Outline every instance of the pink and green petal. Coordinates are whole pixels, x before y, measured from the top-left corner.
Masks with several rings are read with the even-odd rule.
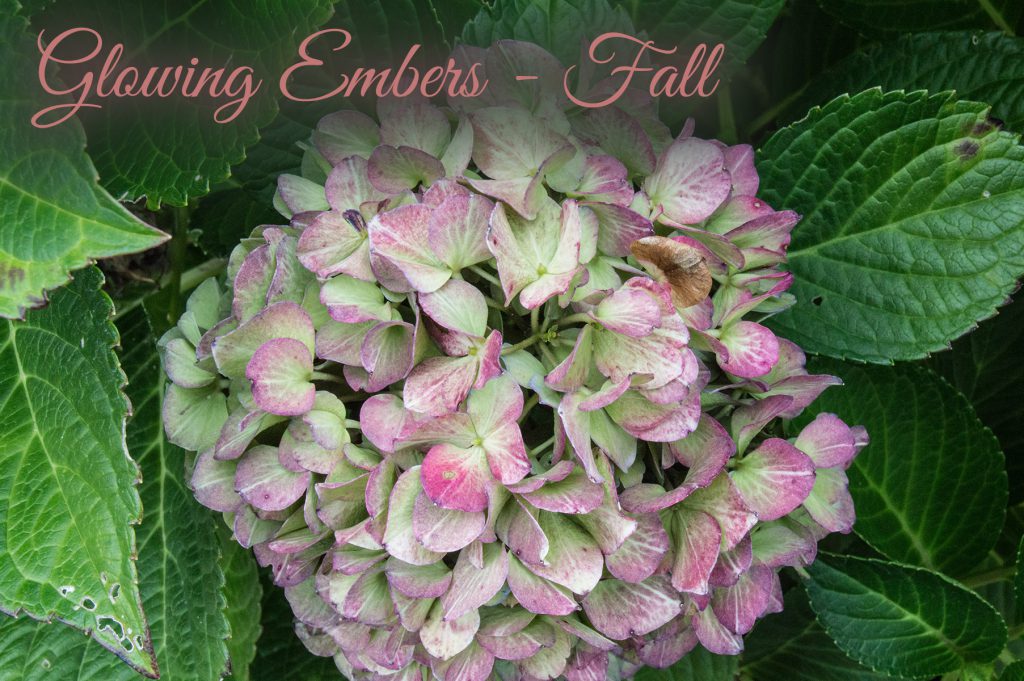
[[[302,497],[306,490],[310,479],[309,473],[296,473],[288,470],[280,464],[277,448],[261,445],[250,450],[239,460],[236,471],[235,486],[241,497],[258,510],[267,511],[280,511],[288,508]]]
[[[487,305],[483,294],[474,286],[463,280],[451,279],[435,292],[421,294],[418,299],[422,312],[433,321],[446,329],[470,336],[482,337],[486,334],[487,318]]]
[[[367,392],[376,392],[406,377],[414,364],[415,328],[412,324],[401,321],[378,323],[367,334],[361,347],[360,356],[363,368],[368,372]]]
[[[218,338],[213,342],[212,351],[219,370],[228,379],[244,379],[247,365],[257,349],[267,341],[277,338],[290,338],[300,341],[312,352],[314,347],[314,327],[308,313],[296,303],[286,301],[272,304],[234,330]]]
[[[416,365],[407,377],[403,390],[403,395],[406,406],[414,411],[435,416],[453,412],[466,397],[478,378],[480,360],[477,356],[468,355],[463,357],[431,357]]]
[[[165,433],[169,441],[183,448],[194,451],[201,451],[216,445],[222,430],[229,418],[225,396],[215,384],[195,389],[183,388],[172,383],[168,387],[163,401],[162,418]]]
[[[674,556],[672,567],[671,582],[676,590],[697,595],[705,595],[709,593],[709,579],[714,567],[717,562],[722,540],[722,533],[719,523],[707,513],[681,508],[673,512],[670,527],[672,549]]]
[[[430,655],[441,660],[448,660],[464,650],[472,643],[480,624],[479,612],[475,610],[468,611],[457,619],[445,620],[443,616],[443,608],[440,601],[435,601],[423,625],[419,631],[420,642]]]
[[[392,589],[396,589],[408,597],[418,599],[437,598],[449,590],[452,582],[452,571],[442,562],[421,566],[411,565],[391,556],[385,566],[385,572],[389,584]]]
[[[657,571],[669,549],[669,538],[657,513],[638,514],[636,521],[636,530],[628,535],[622,544],[613,552],[606,555],[606,564],[609,572],[618,579],[631,583],[643,582]]]
[[[413,526],[413,519],[416,499],[422,489],[420,467],[415,467],[403,472],[392,489],[389,501],[386,528],[382,543],[390,554],[407,563],[415,565],[428,565],[439,561],[443,558],[443,554],[428,550],[416,541]]]
[[[414,509],[413,522],[414,535],[417,541],[427,549],[441,553],[448,553],[461,550],[478,538],[484,529],[486,522],[485,512],[470,512],[439,507],[432,502],[424,493],[417,498]]]
[[[469,551],[460,552],[452,573],[453,584],[440,599],[443,611],[443,618],[448,620],[457,619],[469,611],[478,609],[492,599],[503,587],[509,571],[509,556],[499,541],[482,545],[482,561],[480,566],[475,566],[469,557]]]
[[[366,231],[357,227],[362,220],[352,215],[350,211],[341,212],[331,211],[318,214],[300,236],[297,247],[298,259],[303,265],[321,278],[327,278],[342,273],[366,281],[372,281],[373,277],[369,259],[369,244]]]
[[[478,512],[487,509],[490,490],[496,484],[488,467],[484,450],[476,446],[466,449],[446,444],[437,444],[430,449],[422,465],[422,482],[425,493],[435,504],[444,508],[470,512]]]
[[[686,500],[686,507],[693,510],[702,511],[712,516],[720,525],[722,532],[722,550],[731,550],[742,540],[757,522],[757,515],[749,509],[728,475],[722,473],[712,484],[695,492]]]
[[[514,556],[509,556],[508,586],[512,594],[521,605],[532,613],[551,615],[568,615],[579,608],[570,590],[560,585],[555,584],[538,576],[528,569]]]
[[[451,276],[451,270],[433,252],[430,242],[430,222],[432,209],[422,204],[403,205],[374,217],[368,225],[371,253],[380,256],[398,270],[415,291],[428,292],[438,290]]]
[[[429,230],[430,243],[436,255],[454,271],[491,259],[487,244],[487,234],[489,218],[494,206],[493,202],[479,195],[457,195],[448,197],[436,207],[430,217]]]
[[[849,533],[853,527],[855,519],[854,505],[848,489],[848,480],[844,471],[837,468],[822,468],[817,470],[814,487],[803,505],[815,522],[830,532]]]
[[[737,464],[731,475],[732,480],[748,508],[755,512],[761,521],[770,521],[783,517],[802,504],[815,484],[814,464],[808,456],[785,440],[777,438],[766,439],[756,450],[745,455]]]
[[[719,620],[710,607],[706,608],[694,615],[692,620],[694,629],[698,639],[702,646],[712,653],[719,655],[738,655],[743,649],[743,642],[742,637],[728,630]]]
[[[226,513],[235,512],[243,502],[235,489],[235,479],[237,464],[233,461],[220,461],[214,458],[212,448],[199,453],[189,481],[189,486],[201,504],[213,510]]]
[[[445,175],[445,168],[438,159],[428,153],[412,147],[380,145],[374,150],[369,159],[367,167],[367,177],[376,190],[389,194],[396,194],[406,190],[413,190],[421,185],[427,186]]]
[[[275,200],[280,202],[274,204],[283,210],[284,216],[290,218],[297,215],[309,212],[322,212],[330,209],[323,186],[297,175],[283,174],[278,177],[277,190]]]
[[[834,414],[828,413],[821,413],[801,431],[794,443],[797,449],[807,454],[818,468],[847,468],[859,449],[852,429]]]
[[[584,514],[589,513],[601,505],[605,495],[603,486],[591,481],[581,468],[574,468],[568,476],[558,481],[547,482],[535,491],[522,493],[522,497],[536,508],[559,514]]]
[[[680,596],[665,576],[654,576],[639,584],[632,584],[617,580],[603,580],[582,601],[583,608],[594,627],[609,638],[620,641],[649,633],[666,624],[680,614],[682,607]]]
[[[247,365],[246,376],[252,383],[253,397],[259,408],[269,413],[285,416],[303,415],[313,407],[316,391],[312,381],[313,359],[309,348],[300,341],[289,338],[276,338],[268,341],[259,347]]]
[[[313,134],[312,141],[318,151],[333,165],[337,166],[353,155],[366,159],[380,143],[380,135],[377,123],[368,116],[355,110],[343,110],[326,116],[319,121]]]
[[[645,337],[655,328],[661,326],[662,309],[652,297],[644,291],[628,288],[621,288],[600,302],[590,315],[607,330],[633,338]]]
[[[731,179],[725,167],[725,159],[722,150],[712,143],[694,138],[688,138],[675,141],[662,153],[654,173],[645,180],[643,187],[655,207],[673,221],[684,224],[696,224],[706,219],[727,199],[731,189]]]
[[[551,582],[564,586],[574,593],[582,595],[589,593],[600,580],[604,565],[604,557],[599,547],[593,538],[566,516],[558,513],[541,511],[538,515],[538,521],[542,530],[549,539],[549,549],[542,564],[527,564],[527,568],[539,576]]]
[[[491,674],[494,664],[494,656],[474,641],[458,654],[447,660],[431,660],[432,677],[444,681],[485,681],[492,678]],[[427,677],[423,676],[421,681],[428,681]]]
[[[767,374],[778,359],[778,342],[774,334],[767,328],[754,322],[739,321],[724,329],[719,339],[729,352],[727,357],[718,357],[720,367],[733,375],[745,378],[753,378]]]

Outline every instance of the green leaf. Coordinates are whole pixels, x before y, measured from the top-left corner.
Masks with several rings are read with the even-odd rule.
[[[1011,504],[1024,500],[1024,415],[1024,400],[1020,400],[1020,386],[1024,381],[1024,363],[1020,362],[1021,350],[1024,346],[1024,301],[1019,300],[999,309],[997,316],[982,323],[979,328],[954,343],[952,351],[937,354],[929,359],[929,364],[952,383],[972,404],[984,424],[993,430],[1006,456],[1010,485]]]
[[[1003,304],[1024,269],[1024,152],[1016,137],[991,124],[986,105],[955,100],[951,94],[883,92],[877,89],[837,99],[771,136],[759,157],[764,199],[777,208],[793,209],[805,217],[794,230],[789,259],[797,305],[772,319],[774,329],[811,352],[881,363],[919,358],[943,348]]]
[[[269,582],[265,585],[262,604],[263,608],[262,614],[263,631],[257,645],[257,656],[252,667],[252,681],[278,681],[294,679],[304,681],[337,681],[342,677],[332,658],[317,657],[308,651],[297,637],[294,628],[295,618],[282,590]]]
[[[56,618],[86,632],[142,673],[155,675],[156,667],[146,619],[142,611],[135,560],[137,539],[131,525],[139,521],[142,509],[137,488],[140,472],[126,451],[124,431],[128,403],[121,389],[125,379],[112,349],[119,337],[111,321],[112,303],[100,290],[102,275],[94,268],[79,271],[71,284],[55,293],[46,309],[29,312],[24,322],[5,322],[0,334],[0,529],[0,610],[13,614],[24,613],[38,619]]]
[[[222,554],[220,564],[225,576],[225,595],[227,603],[226,615],[230,625],[231,637],[227,640],[232,673],[228,681],[249,681],[251,674],[250,667],[256,655],[256,644],[262,630],[260,622],[262,589],[254,556],[233,540],[227,528],[220,525],[218,532],[221,540]]]
[[[49,624],[25,618],[12,618],[0,615],[0,681],[137,681],[140,677],[92,639],[74,630],[55,623]]]
[[[753,681],[823,681],[885,681],[891,677],[871,671],[851,659],[838,649],[816,620],[805,590],[798,585],[785,594],[783,612],[765,617],[745,639],[745,649],[742,655],[742,677]]]
[[[0,82],[0,119],[6,122],[0,130],[0,317],[23,317],[26,308],[40,306],[45,300],[45,292],[67,282],[71,270],[83,267],[98,258],[145,250],[162,242],[167,236],[137,219],[110,197],[96,182],[97,173],[85,151],[85,137],[78,121],[70,121],[53,128],[38,129],[29,122],[37,111],[55,102],[43,97],[36,76],[38,50],[26,31],[27,22],[14,14],[15,3],[5,0],[0,3],[0,50],[6,76]]]
[[[887,90],[906,89],[925,89],[933,91],[956,90],[960,98],[992,105],[992,115],[1002,119],[1010,130],[1021,130],[1024,125],[1024,39],[994,32],[980,34],[963,30],[959,32],[935,32],[903,36],[893,41],[871,46],[846,58],[815,79],[790,110],[799,116],[812,105],[824,103],[843,93],[856,92],[879,85]]]
[[[855,531],[875,549],[893,559],[959,576],[972,569],[995,544],[1003,527],[1007,497],[1007,481],[1004,469],[1004,458],[994,437],[978,420],[967,400],[932,372],[919,367],[903,365],[888,367],[848,365],[831,359],[812,362],[814,372],[838,375],[846,385],[826,392],[812,405],[814,412],[834,412],[850,424],[864,424],[872,442],[858,455],[848,473],[857,515]],[[809,412],[802,415],[801,424],[814,416]]]
[[[961,669],[967,664],[992,662],[1000,653],[1007,640],[1006,625],[994,608],[978,596],[948,578],[928,570],[870,559],[820,554],[816,562],[807,569],[811,579],[806,583],[811,605],[825,629],[838,646],[852,658],[875,671],[906,677],[930,677]]]
[[[1014,595],[1019,619],[1024,614],[1024,537],[1022,537],[1017,553],[1016,557],[1014,581]]]
[[[635,675],[635,681],[730,681],[735,678],[739,659],[735,656],[722,656],[711,653],[699,645],[678,662],[667,669],[644,668]]]
[[[999,678],[999,681],[1024,681],[1024,661],[1018,661],[1007,666],[1003,671]]]
[[[137,308],[118,321],[124,350],[120,358],[128,377],[127,393],[135,412],[127,426],[127,445],[141,467],[143,481],[140,491],[145,514],[138,532],[141,593],[149,618],[161,677],[175,681],[207,681],[220,678],[226,671],[228,659],[228,622],[225,616],[224,575],[219,565],[220,545],[215,523],[220,521],[197,503],[183,480],[186,464],[185,451],[165,441],[161,416],[166,381],[143,308]]]
[[[711,46],[722,42],[725,46],[725,53],[716,73],[726,80],[728,75],[744,64],[760,45],[785,4],[785,0],[646,0],[619,3],[628,8],[633,22],[638,30],[646,31],[662,47],[680,46],[681,51],[688,51],[701,42]]]
[[[211,194],[200,201],[199,206],[192,215],[190,221],[190,228],[199,230],[198,245],[209,256],[227,256],[240,241],[251,233],[256,226],[263,224],[279,224],[287,221],[273,209],[269,199],[264,199],[243,189],[229,189]]]
[[[233,97],[196,99],[182,96],[179,91],[165,99],[113,98],[99,101],[103,108],[79,112],[88,133],[90,151],[106,188],[116,196],[134,199],[145,196],[151,208],[166,203],[180,206],[228,177],[231,166],[243,160],[247,148],[259,139],[258,129],[273,120],[277,110],[278,77],[287,66],[297,61],[296,45],[330,16],[331,4],[328,0],[269,0],[257,3],[210,2],[197,4],[189,0],[170,0],[158,6],[118,0],[85,3],[69,13],[58,5],[37,21],[51,36],[78,25],[94,27],[108,42],[106,50],[119,40],[126,44],[122,65],[133,60],[145,65],[188,65],[191,58],[198,58],[198,69],[227,67],[225,77],[237,66],[251,66],[256,80],[263,79],[262,85],[238,117],[224,124],[214,121],[214,111]],[[77,84],[82,74],[65,65],[68,80]],[[91,61],[85,68],[98,68]]]
[[[818,0],[823,9],[842,21],[869,34],[924,31],[928,30],[973,27],[993,27],[1013,33],[1012,27],[1021,16],[1023,8],[1017,0],[902,0],[895,2],[872,0]]]
[[[492,8],[482,10],[475,19],[466,25],[462,35],[462,41],[471,45],[486,47],[499,40],[512,39],[530,42],[539,45],[553,54],[566,66],[579,63],[582,39],[590,40],[606,32],[634,33],[634,27],[626,11],[620,7],[612,7],[607,0],[565,0],[557,2],[538,2],[534,0],[497,0]]]

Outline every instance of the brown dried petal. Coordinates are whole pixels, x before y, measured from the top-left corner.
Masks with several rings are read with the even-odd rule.
[[[657,281],[670,284],[673,300],[677,307],[684,308],[697,304],[709,295],[712,284],[712,278],[704,257],[697,249],[667,237],[651,236],[639,239],[631,244],[631,253],[651,274]]]

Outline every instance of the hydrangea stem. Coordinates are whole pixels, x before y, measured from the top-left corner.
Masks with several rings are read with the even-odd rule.
[[[474,265],[467,268],[472,272],[491,283],[500,287],[501,285],[500,281],[481,267],[477,265]]]

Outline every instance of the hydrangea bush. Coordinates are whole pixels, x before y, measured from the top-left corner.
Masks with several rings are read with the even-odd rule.
[[[796,213],[775,210],[759,198],[752,148],[696,138],[691,123],[673,140],[644,97],[631,93],[616,106],[589,110],[571,107],[547,79],[519,83],[512,73],[562,74],[562,66],[535,45],[501,41],[489,49],[461,48],[455,58],[483,62],[490,85],[485,99],[439,101],[381,100],[377,118],[347,110],[323,118],[306,149],[302,176],[282,175],[274,202],[288,224],[260,227],[233,251],[224,285],[209,279],[194,292],[180,321],[160,342],[169,379],[163,416],[169,440],[196,453],[190,484],[201,504],[223,513],[239,543],[252,549],[288,596],[302,641],[316,655],[331,656],[348,678],[482,681],[489,678],[594,680],[628,678],[641,666],[667,667],[698,645],[718,654],[737,654],[757,618],[782,609],[779,569],[809,565],[824,534],[850,531],[854,517],[845,471],[868,435],[826,412],[789,439],[784,426],[837,379],[806,372],[804,353],[760,323],[793,302],[783,265]],[[583,74],[579,86],[598,93],[608,82]]]

